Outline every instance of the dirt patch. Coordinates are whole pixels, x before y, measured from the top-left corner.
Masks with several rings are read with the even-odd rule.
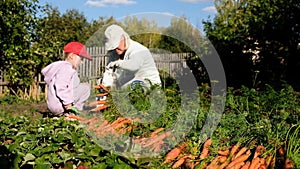
[[[38,103],[31,103],[21,104],[5,105],[5,104],[0,106],[0,112],[3,113],[8,114],[12,116],[19,116],[21,115],[35,117],[42,117],[49,116],[50,112],[47,107],[46,102],[42,102]]]

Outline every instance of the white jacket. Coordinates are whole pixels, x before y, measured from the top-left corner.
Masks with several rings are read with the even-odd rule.
[[[117,82],[117,86],[121,87],[126,86],[135,80],[141,80],[145,82],[149,87],[149,85],[146,79],[150,80],[151,83],[161,85],[161,81],[158,70],[155,63],[151,53],[148,48],[137,42],[130,39],[128,39],[129,46],[124,55],[124,58],[122,62],[119,66],[119,69],[116,70]],[[114,61],[119,59],[119,56],[114,52],[113,51],[110,55],[110,61],[108,62]]]

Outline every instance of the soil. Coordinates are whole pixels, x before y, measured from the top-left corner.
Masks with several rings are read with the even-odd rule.
[[[46,102],[41,102],[39,103],[33,103],[17,104],[9,105],[3,104],[5,105],[0,105],[0,113],[10,114],[12,116],[21,116],[19,115],[34,117],[44,117],[52,115],[50,113],[50,112],[47,107]]]

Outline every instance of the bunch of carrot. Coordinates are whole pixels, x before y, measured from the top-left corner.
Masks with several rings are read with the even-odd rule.
[[[189,154],[184,153],[187,146],[187,143],[185,142],[183,142],[177,146],[167,153],[164,163],[170,163],[175,162],[172,164],[172,168],[177,168],[183,165],[186,161],[191,160],[193,160],[197,157]]]
[[[242,147],[239,145],[235,145],[227,149],[218,151],[218,155],[212,160],[210,164],[208,164],[206,168],[223,169],[267,169],[267,168],[269,164],[266,163],[265,159],[260,156],[262,152],[262,146],[257,146],[257,147],[252,158],[250,158],[251,154],[252,154],[251,150],[247,147]]]
[[[187,153],[183,154],[182,150],[183,150],[182,146],[176,147],[169,152],[166,156],[164,163],[172,163],[172,168],[178,168],[183,165],[187,168],[191,168],[191,169],[195,168],[208,169],[261,169],[274,168],[274,157],[270,155],[265,158],[262,157],[263,152],[265,152],[265,148],[259,144],[254,150],[251,150],[247,147],[243,147],[239,145],[235,145],[227,148],[224,150],[219,150],[216,157],[215,157],[207,163],[210,152],[210,147],[213,140],[209,139],[204,142],[202,150],[199,156],[194,156]]]
[[[165,142],[165,140],[171,136],[171,132],[169,131],[164,131],[164,128],[157,128],[157,129],[150,133],[151,134],[147,137],[148,136],[137,136],[133,141],[135,144],[139,144],[140,146],[153,152],[157,152],[161,150],[162,146],[164,146]]]
[[[84,121],[86,125],[87,125],[86,130],[90,132],[92,131],[96,136],[101,137],[105,136],[108,134],[113,134],[116,136],[127,133],[134,129],[136,126],[132,125],[132,120],[127,118],[119,117],[114,121],[111,124],[108,120],[104,120],[100,118],[94,117],[94,118]],[[159,151],[164,144],[165,139],[169,137],[171,133],[172,132],[168,131],[163,132],[165,128],[157,128],[157,129],[150,133],[149,137],[140,137],[138,136],[133,139],[133,143],[141,145],[142,148],[147,148],[152,151],[157,152]]]
[[[185,152],[184,150],[186,149],[187,143],[184,142],[180,144],[167,153],[164,163],[172,163],[173,161],[172,168],[177,168],[181,166],[185,163],[189,163],[189,168],[193,168],[199,163],[194,163],[193,161],[197,159],[195,158],[203,159],[207,158],[209,154],[209,146],[211,146],[213,140],[209,139],[208,140],[204,142],[202,151],[200,155],[199,156],[195,156]]]
[[[104,120],[100,118],[95,117],[88,120],[82,121],[87,125],[86,129],[88,132],[93,131],[95,135],[100,137],[105,136],[108,134],[113,134],[117,136],[119,136],[121,132],[117,132],[123,129],[124,131],[124,129],[128,130],[127,125],[131,123],[132,121],[129,119],[120,117],[113,122],[111,124],[108,120]]]
[[[96,96],[96,101],[89,104],[89,106],[95,106],[97,107],[89,111],[95,112],[100,111],[101,111],[109,107],[106,101],[106,99],[102,100],[105,96],[106,98],[109,93],[109,89],[104,86],[103,84],[100,84],[93,87],[99,91],[98,95],[97,93]]]

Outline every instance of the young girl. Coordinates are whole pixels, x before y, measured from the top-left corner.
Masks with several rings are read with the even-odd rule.
[[[88,98],[90,94],[90,85],[86,83],[80,83],[80,79],[76,70],[82,63],[82,59],[84,58],[92,60],[92,57],[87,53],[84,45],[78,42],[69,42],[64,48],[64,61],[57,61],[47,66],[41,71],[44,76],[44,81],[47,83],[48,87],[47,104],[48,108],[54,115],[59,116],[63,115],[72,111],[81,111],[85,102]]]

